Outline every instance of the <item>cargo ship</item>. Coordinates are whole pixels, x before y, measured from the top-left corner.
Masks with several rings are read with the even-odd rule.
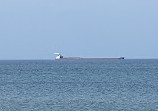
[[[112,58],[88,58],[74,57],[64,57],[59,53],[55,53],[53,54],[57,55],[55,59],[56,60],[120,60],[124,59],[124,57]]]

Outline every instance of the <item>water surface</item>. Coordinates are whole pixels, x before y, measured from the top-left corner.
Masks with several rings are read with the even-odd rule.
[[[95,61],[91,60],[87,61],[59,61],[49,60],[33,61],[0,61],[0,111],[158,111],[158,60],[113,60]]]

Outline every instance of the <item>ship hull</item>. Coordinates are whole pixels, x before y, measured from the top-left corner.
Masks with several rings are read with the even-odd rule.
[[[119,57],[121,58],[65,58],[55,59],[58,60],[121,60],[125,58],[123,57]]]

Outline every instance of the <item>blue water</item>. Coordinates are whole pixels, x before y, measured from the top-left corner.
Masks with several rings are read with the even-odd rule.
[[[85,61],[58,61],[50,60],[44,61],[0,61],[0,111],[158,111],[158,60],[125,60]]]

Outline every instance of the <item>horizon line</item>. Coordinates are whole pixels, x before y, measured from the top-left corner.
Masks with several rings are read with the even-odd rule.
[[[17,60],[56,60],[54,59],[0,59],[0,61],[11,61],[14,60],[12,61]],[[126,56],[124,60],[145,60],[150,59],[151,60],[158,59],[158,58],[126,58]]]

